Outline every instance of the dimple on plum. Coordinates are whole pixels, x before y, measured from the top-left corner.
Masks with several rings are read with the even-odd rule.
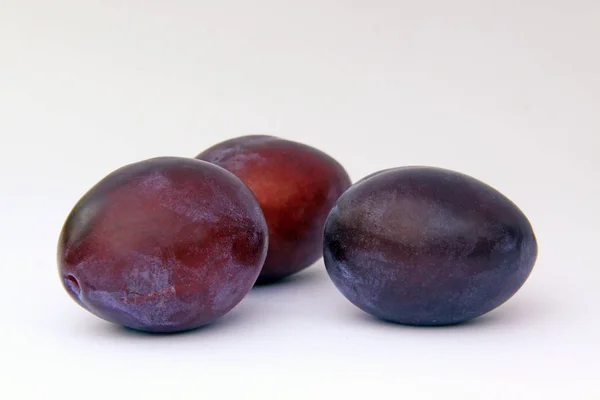
[[[327,271],[337,288],[354,304],[366,312],[383,319],[410,325],[443,325],[459,323],[482,315],[501,305],[517,292],[531,273],[537,256],[537,243],[531,224],[518,207],[498,191],[480,181],[461,173],[433,167],[400,167],[373,174],[358,182],[341,196],[328,217],[324,232],[324,258]]]
[[[268,243],[267,227],[259,205],[250,190],[236,177],[220,167],[198,160],[173,157],[160,157],[128,165],[108,175],[84,195],[68,216],[59,238],[58,253],[59,272],[64,287],[75,301],[87,310],[108,321],[139,330],[155,332],[172,332],[197,328],[222,316],[240,302],[254,284],[265,259]]]
[[[257,198],[266,218],[269,232],[269,246],[267,258],[258,280],[263,283],[276,281],[295,273],[309,266],[322,256],[322,230],[328,213],[336,200],[350,185],[350,179],[342,166],[330,156],[312,147],[299,143],[267,135],[250,135],[232,139],[218,144],[199,154],[196,158],[217,164],[236,175],[250,188]]]

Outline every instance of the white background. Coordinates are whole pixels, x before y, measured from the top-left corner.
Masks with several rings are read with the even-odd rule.
[[[399,0],[308,1],[0,0],[0,243],[2,254],[0,352],[0,399],[33,398],[195,398],[373,398],[600,398],[600,277],[598,257],[600,212],[600,3],[596,0],[413,1]],[[531,220],[539,241],[539,258],[533,273],[521,291],[501,308],[471,323],[450,328],[414,328],[378,323],[350,304],[330,283],[321,261],[289,282],[254,290],[234,311],[213,326],[186,334],[162,336],[140,334],[106,323],[80,309],[61,288],[55,264],[56,239],[67,213],[83,193],[105,175],[124,164],[160,155],[194,156],[208,146],[228,138],[253,133],[267,133],[307,143],[331,154],[346,167],[354,181],[378,169],[409,164],[435,165],[465,172],[494,186],[517,203]]]

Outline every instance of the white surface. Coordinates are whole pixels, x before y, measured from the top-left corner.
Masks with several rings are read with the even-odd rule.
[[[600,1],[584,1],[323,1],[286,2],[282,1],[52,1],[0,0],[0,108],[1,162],[0,231],[2,262],[0,353],[0,399],[33,398],[223,398],[230,393],[242,398],[468,398],[600,398],[600,271],[598,267],[600,168]],[[124,164],[159,155],[192,156],[222,139],[252,133],[267,133],[304,142],[326,151],[344,164],[354,180],[382,168],[411,164],[428,164],[459,170],[490,183],[515,201],[532,221],[539,241],[539,258],[531,278],[519,293],[501,308],[468,325],[438,329],[420,329],[377,323],[346,301],[324,274],[322,261],[287,283],[253,291],[233,312],[212,327],[172,337],[134,334],[104,322],[80,309],[61,288],[55,266],[55,243],[66,214],[82,194],[100,178]]]

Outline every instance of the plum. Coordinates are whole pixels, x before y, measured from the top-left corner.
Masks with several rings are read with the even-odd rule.
[[[531,224],[519,208],[506,197],[485,183],[463,174],[439,168],[414,166],[389,169],[371,175],[356,183],[341,196],[329,214],[324,230],[324,260],[327,272],[335,285],[348,300],[364,311],[384,320],[410,325],[446,325],[459,323],[482,315],[501,305],[516,293],[530,275],[537,256],[537,243]]]
[[[348,174],[338,162],[323,152],[303,144],[271,136],[261,135],[252,135],[235,138],[218,144],[199,154],[196,158],[219,165],[239,177],[255,194],[265,215],[269,232],[269,246],[267,258],[258,280],[259,283],[267,283],[279,280],[297,272],[311,265],[322,256],[322,231],[328,213],[336,200],[351,184]]]
[[[68,216],[60,235],[58,249],[59,275],[66,290],[77,303],[92,313],[108,321],[135,329],[152,332],[173,332],[197,328],[222,316],[238,304],[254,285],[266,256],[268,245],[268,231],[260,206],[251,192],[237,177],[218,166],[189,158],[159,157],[124,166],[105,177],[82,197]]]

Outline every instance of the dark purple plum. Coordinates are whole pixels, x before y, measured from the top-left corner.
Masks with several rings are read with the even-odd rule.
[[[446,325],[460,323],[482,315],[501,305],[516,293],[530,275],[537,256],[537,243],[532,227],[524,214],[506,197],[490,186],[464,174],[433,167],[403,167],[387,170],[371,175],[358,182],[341,196],[329,214],[324,231],[324,259],[327,271],[337,288],[357,307],[381,319],[409,325]]]
[[[160,157],[128,165],[109,174],[85,194],[70,213],[60,235],[58,249],[59,274],[65,289],[77,303],[92,313],[108,321],[139,330],[154,332],[173,332],[197,328],[222,316],[238,304],[254,285],[267,254],[268,230],[260,206],[251,192],[236,176],[217,166],[199,160],[171,157]]]
[[[269,231],[269,248],[266,261],[258,280],[263,283],[276,281],[295,273],[313,264],[322,254],[322,232],[326,217],[337,198],[349,187],[351,183],[347,173],[339,163],[325,153],[303,144],[270,136],[249,135],[229,140],[218,144],[199,154],[197,158],[219,165],[239,177],[255,194],[265,215]]]

